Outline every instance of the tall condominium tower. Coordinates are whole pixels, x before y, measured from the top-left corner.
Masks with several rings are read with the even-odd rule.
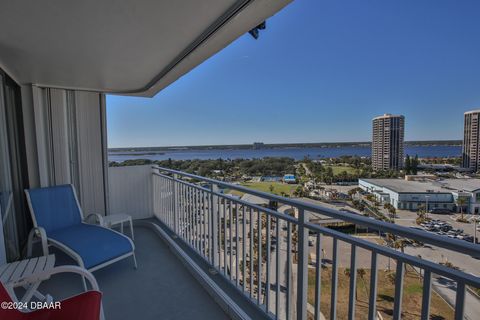
[[[373,121],[372,160],[372,165],[374,170],[388,170],[390,169],[397,170],[402,168],[404,163],[404,129],[405,119],[403,115],[398,115],[384,114],[386,115],[375,117]]]
[[[463,163],[463,168],[469,168],[475,172],[479,170],[480,160],[480,151],[479,147],[480,143],[479,139],[480,133],[479,128],[480,114],[480,110],[475,110],[473,111],[465,112],[464,117],[464,136],[462,153]]]

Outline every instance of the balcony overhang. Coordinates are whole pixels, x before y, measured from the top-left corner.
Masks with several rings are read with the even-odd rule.
[[[94,0],[76,1],[67,0],[33,1],[20,0],[4,2],[0,11],[0,67],[19,83],[59,88],[94,91],[129,95],[152,96],[248,31],[287,5],[292,0],[192,0],[152,1],[142,0],[132,1]]]

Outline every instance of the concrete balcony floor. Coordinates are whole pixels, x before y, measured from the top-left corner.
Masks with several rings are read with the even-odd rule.
[[[103,305],[106,319],[146,319],[164,319],[207,319],[212,320],[229,318],[220,307],[189,272],[182,263],[169,249],[162,239],[150,229],[145,227],[135,227],[135,241],[138,269],[134,270],[132,258],[128,258],[100,270],[93,272],[103,293]],[[83,291],[83,287],[80,277],[72,274],[56,275],[42,284],[40,288],[40,292],[51,294],[55,300],[69,297]],[[52,248],[51,251],[57,255],[57,265],[66,264],[75,264],[73,260]]]

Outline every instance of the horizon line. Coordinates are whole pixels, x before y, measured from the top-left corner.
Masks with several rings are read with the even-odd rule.
[[[371,141],[345,141],[323,142],[304,142],[270,143],[266,143],[259,141],[248,143],[222,144],[216,144],[194,145],[175,145],[153,146],[135,146],[113,147],[107,147],[107,149],[118,149],[135,148],[139,149],[146,148],[184,148],[201,147],[203,148],[208,147],[212,147],[243,146],[252,146],[256,143],[263,143],[263,145],[268,146],[296,145],[323,144],[371,144]],[[404,143],[416,143],[439,142],[458,142],[462,143],[464,141],[461,139],[443,139],[439,140],[412,140],[404,141]]]

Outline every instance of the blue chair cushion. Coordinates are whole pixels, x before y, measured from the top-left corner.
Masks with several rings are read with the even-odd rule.
[[[90,269],[103,263],[124,255],[133,251],[132,245],[127,237],[105,228],[95,225],[80,223],[80,224],[57,230],[47,233],[48,238],[52,239],[59,242],[73,250],[82,258],[85,268]]]
[[[81,212],[74,194],[73,188],[70,184],[50,187],[27,190],[35,219],[38,226],[43,227],[47,233],[82,223],[81,222]]]

